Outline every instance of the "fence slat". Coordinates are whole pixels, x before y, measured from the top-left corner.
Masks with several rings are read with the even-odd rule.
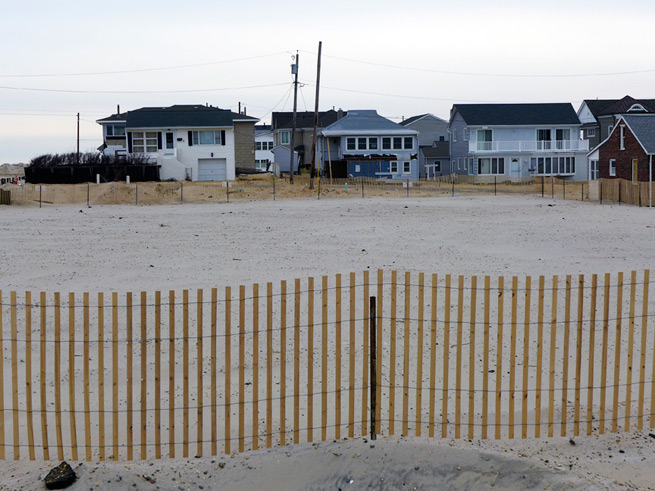
[[[313,439],[314,403],[314,385],[313,387],[314,377],[314,303],[315,299],[314,284],[314,277],[308,278],[308,328],[307,351],[308,351],[307,372],[307,441],[312,443]]]
[[[204,401],[203,397],[204,393],[203,376],[203,323],[203,305],[204,293],[202,289],[197,289],[196,297],[197,303],[197,317],[196,321],[197,327],[197,358],[196,362],[197,368],[197,427],[197,443],[196,456],[203,456],[203,413]]]
[[[483,382],[482,405],[482,420],[481,439],[488,439],[488,420],[489,400],[488,396],[489,380],[489,359],[490,303],[490,277],[485,275],[484,282],[484,288],[483,337]]]
[[[105,460],[105,414],[104,381],[105,381],[104,366],[104,293],[98,292],[98,326],[97,333],[98,339],[97,343],[98,357],[98,410],[99,420],[98,424],[99,436],[99,460]]]
[[[567,424],[568,383],[569,368],[568,370],[569,361],[570,322],[571,298],[571,275],[567,275],[565,281],[565,310],[564,329],[563,350],[562,373],[561,408],[561,423],[560,428],[561,436],[566,436]]]
[[[394,435],[395,431],[395,389],[396,385],[395,381],[396,367],[396,350],[397,328],[397,270],[391,271],[391,289],[390,312],[390,350],[389,359],[390,363],[389,374],[389,395],[388,416],[389,420],[388,425],[388,429],[389,435]]]
[[[47,407],[46,388],[46,312],[46,293],[41,291],[40,296],[40,373],[39,377],[40,385],[40,413],[41,419],[42,441],[43,452],[44,460],[50,460],[47,422],[47,415],[46,411]]]
[[[341,279],[341,274],[336,274],[335,304],[335,378],[335,429],[335,439],[341,439],[341,390],[342,384],[341,361],[342,338],[341,333],[342,328],[341,321],[341,298],[342,290]]]
[[[239,316],[238,355],[238,436],[238,446],[239,452],[245,452],[245,361],[245,285],[240,285],[239,290]]]
[[[183,457],[186,458],[189,456],[189,373],[189,292],[186,288],[183,292],[182,306],[183,312],[183,331],[182,335],[183,355],[182,369],[183,373]]]
[[[161,450],[161,291],[155,291],[155,454],[157,459],[160,459],[162,455]]]
[[[504,276],[498,277],[497,320],[497,343],[496,380],[496,394],[495,417],[495,438],[500,440],[501,436],[502,397],[502,371],[503,351],[504,295]]]
[[[462,362],[463,325],[464,282],[464,276],[459,274],[458,281],[458,299],[457,322],[456,345],[456,388],[455,427],[455,438],[461,438],[461,406]]]
[[[535,401],[535,437],[540,439],[541,431],[541,418],[542,402],[541,398],[542,392],[543,358],[543,338],[544,316],[544,297],[545,277],[543,275],[539,276],[538,291],[538,295],[537,346],[536,384]]]
[[[613,396],[612,423],[612,432],[616,433],[618,429],[619,388],[620,378],[621,338],[622,330],[622,306],[623,284],[623,272],[618,272],[617,289],[617,302],[616,325],[615,350]]]
[[[408,436],[408,421],[409,399],[410,353],[410,343],[411,345],[410,333],[410,272],[405,272],[404,302],[404,341],[403,346],[404,350],[403,363],[403,401],[402,424],[402,436]],[[381,350],[383,346],[379,345]]]
[[[273,325],[273,308],[272,304],[273,290],[272,283],[268,281],[266,290],[267,328],[267,352],[266,357],[267,371],[266,408],[266,448],[272,448],[272,433],[273,379],[273,335],[272,331]]]
[[[17,341],[18,337],[17,320],[17,296],[15,291],[10,291],[10,307],[11,329],[11,349],[12,371],[12,404],[13,426],[13,456],[14,460],[20,460],[20,443],[19,420],[18,378],[18,364]]]
[[[527,438],[528,424],[528,393],[529,389],[528,385],[529,381],[528,377],[529,371],[529,359],[530,337],[530,318],[531,296],[531,277],[527,275],[525,282],[525,295],[524,318],[524,335],[523,358],[523,379],[522,383],[523,387],[522,402],[522,437],[523,439]]]
[[[377,334],[376,344],[378,347],[376,355],[376,373],[380,375],[377,377],[376,404],[376,434],[381,434],[381,416],[382,406],[381,401],[382,393],[381,380],[383,356],[383,352],[382,348],[383,344],[383,321],[384,287],[384,273],[382,269],[378,269],[377,274],[377,320],[376,318]]]
[[[252,302],[253,314],[252,323],[253,327],[252,342],[252,361],[253,365],[252,372],[252,433],[253,437],[252,442],[252,450],[257,450],[259,447],[259,284],[255,283],[252,287],[253,295]]]
[[[293,440],[296,444],[300,442],[300,356],[300,306],[301,296],[300,292],[301,288],[300,279],[295,279],[294,298],[294,413]]]
[[[590,335],[589,340],[588,367],[587,407],[587,435],[591,435],[592,431],[593,404],[594,382],[595,354],[595,340],[596,318],[597,296],[597,274],[592,274],[592,281],[590,305],[590,320],[589,331]]]
[[[430,438],[434,438],[435,414],[435,389],[436,367],[436,351],[437,317],[437,295],[438,279],[437,274],[433,274],[431,282],[431,307],[430,346],[430,377],[429,386],[430,384],[429,395],[430,399],[429,404],[429,424],[428,433]]]
[[[321,336],[322,352],[322,358],[321,393],[321,440],[325,441],[327,438],[328,392],[328,344],[327,340],[328,332],[328,277],[323,275],[322,280],[321,298],[322,300],[322,332]]]
[[[168,397],[169,409],[169,458],[175,458],[175,371],[175,361],[176,357],[175,348],[175,292],[171,289],[169,292],[169,393]],[[229,445],[229,440],[226,436],[226,445]],[[230,420],[226,415],[226,421]],[[228,373],[226,367],[226,374]]]
[[[0,289],[0,355],[2,355],[2,360],[0,363],[0,460],[5,460],[5,419],[4,396],[4,346],[3,323],[3,313],[4,307],[2,291]],[[55,383],[60,379],[56,376]],[[59,441],[58,443],[58,449],[60,446]],[[64,457],[57,457],[61,459]]]
[[[551,328],[549,348],[549,398],[548,421],[548,436],[552,438],[554,433],[555,377],[556,346],[557,318],[558,284],[558,276],[554,274],[552,281],[551,319]]]
[[[584,289],[584,275],[579,275],[578,292],[578,305],[576,345],[575,386],[574,415],[574,436],[578,436],[580,432],[579,430],[580,422],[580,406],[581,402],[580,398],[581,388],[582,347],[583,323],[583,311]]]
[[[442,438],[446,438],[448,434],[448,387],[450,339],[450,319],[451,297],[451,275],[447,273],[445,280],[444,316],[444,330],[443,353],[443,366],[442,373],[443,379],[442,402],[442,425],[441,432]]]
[[[141,303],[140,309],[141,313],[141,337],[140,341],[141,347],[140,353],[141,357],[141,383],[140,388],[141,410],[140,418],[141,434],[140,438],[141,452],[141,459],[146,461],[147,455],[147,365],[147,293],[142,290],[140,299]],[[188,314],[188,296],[185,303],[187,306],[186,310]],[[186,408],[188,405],[188,399],[185,403]],[[188,338],[188,329],[186,332],[186,338]],[[188,356],[186,361],[188,365]]]
[[[231,287],[225,287],[225,321],[224,356],[224,435],[224,453],[229,455],[231,451],[231,391],[231,346],[232,342],[231,335],[231,299],[232,301]]]
[[[511,317],[510,357],[509,400],[509,427],[508,437],[512,440],[514,437],[515,402],[516,381],[515,380],[516,363],[517,331],[518,297],[518,278],[513,275],[512,280]]]
[[[35,460],[34,437],[32,410],[32,350],[31,343],[32,329],[31,320],[32,316],[31,311],[31,292],[25,292],[25,308],[26,312],[25,329],[26,333],[25,342],[26,390],[26,414],[27,418],[28,446],[29,456],[30,460]]]
[[[362,300],[363,304],[362,308],[364,321],[363,332],[362,381],[362,410],[361,414],[362,424],[362,436],[367,435],[368,429],[368,422],[369,412],[368,408],[369,401],[368,397],[369,393],[369,335],[368,337],[370,319],[369,318],[370,313],[369,304],[370,286],[369,288],[370,275],[368,270],[364,270],[363,275],[363,296]]]
[[[281,318],[280,329],[280,443],[282,446],[286,444],[286,355],[287,349],[286,338],[287,320],[286,322],[287,308],[287,284],[284,280],[281,282],[280,313]]]
[[[468,369],[469,375],[469,392],[468,396],[469,402],[468,413],[468,438],[472,439],[474,435],[475,399],[475,347],[476,337],[475,333],[476,327],[476,314],[477,292],[477,277],[472,275],[471,282],[470,311],[469,355],[469,365]]]
[[[628,345],[627,362],[627,375],[625,401],[625,431],[629,431],[631,422],[632,388],[634,339],[635,319],[635,307],[636,285],[636,270],[631,271],[630,288],[629,319]]]
[[[118,460],[119,456],[119,435],[118,410],[119,406],[118,391],[119,370],[118,363],[118,292],[112,292],[112,428],[113,460]]]
[[[610,295],[610,274],[606,272],[604,279],[604,295],[603,318],[603,332],[601,360],[601,373],[600,396],[599,423],[599,434],[604,434],[605,428],[606,391],[608,356],[609,321]]]
[[[86,291],[83,296],[83,312],[84,334],[83,361],[84,359],[84,397],[85,429],[85,445],[86,459],[88,462],[92,458],[91,435],[90,406],[90,347],[89,342],[90,318],[89,295]]]
[[[68,306],[69,310],[69,349],[68,354],[69,368],[68,372],[69,384],[69,407],[70,411],[69,415],[70,423],[71,447],[72,460],[78,460],[77,436],[76,417],[75,388],[75,324],[75,295],[71,292],[69,296]]]
[[[643,277],[642,310],[641,340],[640,349],[640,370],[639,377],[638,414],[637,429],[643,429],[644,404],[645,388],[645,377],[647,340],[648,318],[649,281],[649,270],[645,269]]]
[[[349,352],[349,407],[348,434],[349,438],[354,438],[355,407],[355,382],[356,358],[355,354],[356,338],[356,276],[354,272],[351,272],[349,290],[350,295],[349,316],[350,325]]]
[[[133,460],[133,413],[134,409],[133,404],[133,309],[133,303],[132,292],[126,293],[126,326],[127,344],[126,348],[127,360],[126,374],[127,378],[126,408],[127,430],[127,460]]]
[[[415,406],[416,410],[416,422],[415,435],[421,437],[421,427],[422,423],[421,419],[422,407],[422,390],[423,368],[423,354],[424,332],[424,273],[419,273],[418,304],[417,358],[416,365],[416,402]]]

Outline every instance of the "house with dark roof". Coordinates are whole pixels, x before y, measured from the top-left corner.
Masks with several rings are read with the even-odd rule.
[[[617,179],[631,180],[635,184],[640,181],[645,182],[653,182],[653,155],[655,155],[655,114],[626,114],[619,117],[608,137],[596,147],[589,152],[589,160],[595,163],[592,167],[596,170],[592,178]]]
[[[403,120],[399,124],[407,128],[415,130],[419,132],[418,143],[419,141],[419,174],[421,178],[425,177],[430,178],[450,174],[450,158],[448,130],[448,122],[431,114],[427,113],[408,118]]]
[[[588,142],[579,138],[580,120],[570,103],[535,103],[529,104],[457,104],[452,107],[449,125],[452,173],[478,176],[482,179],[518,180],[532,176],[555,176],[572,179],[587,179],[586,155],[588,150]]]
[[[404,127],[377,114],[376,110],[351,110],[342,118],[322,130],[317,141],[319,170],[323,175],[336,178],[355,177],[365,177],[381,179],[408,179],[415,180],[419,178],[418,159],[418,132]]]
[[[312,111],[296,112],[296,130],[294,138],[294,149],[298,154],[300,166],[305,167],[311,165],[311,156],[313,140],[314,112]],[[274,140],[274,147],[283,146],[289,148],[291,143],[291,134],[293,127],[293,112],[273,112],[271,116],[271,128]],[[319,111],[317,125],[317,134],[323,129],[343,117],[347,114],[342,109],[337,110]]]
[[[103,127],[103,144],[101,148],[104,153],[112,155],[142,154],[160,166],[160,179],[212,181],[234,179],[238,168],[255,169],[254,125],[259,119],[208,105],[175,105],[168,107],[146,107],[113,115],[96,121]]]
[[[266,171],[270,169],[270,165],[274,160],[274,155],[272,151],[274,147],[274,140],[272,131],[270,125],[255,125],[254,129],[255,131],[255,168],[261,171]]]

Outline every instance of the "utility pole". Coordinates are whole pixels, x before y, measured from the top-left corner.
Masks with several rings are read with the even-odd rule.
[[[320,78],[321,61],[322,41],[319,41],[318,51],[317,66],[316,91],[315,100],[314,125],[313,128],[312,151],[312,156],[310,178],[310,189],[314,189],[314,179],[316,172],[316,146],[317,132],[319,109],[319,100]]]
[[[295,137],[296,128],[297,122],[297,100],[298,78],[299,55],[297,51],[295,58],[295,63],[291,65],[292,72],[295,76],[294,85],[294,98],[293,111],[292,130],[290,140],[290,168],[289,172],[290,178],[290,183],[293,184],[294,166],[295,161],[294,157]]]
[[[78,166],[80,162],[80,151],[79,147],[80,143],[80,115],[78,111],[77,116],[77,144],[76,159]]]

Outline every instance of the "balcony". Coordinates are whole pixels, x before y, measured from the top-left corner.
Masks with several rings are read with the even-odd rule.
[[[532,152],[554,152],[577,151],[589,151],[589,144],[588,140],[536,140],[532,141],[493,141],[487,142],[469,141],[469,153],[496,153],[509,152],[513,153]]]

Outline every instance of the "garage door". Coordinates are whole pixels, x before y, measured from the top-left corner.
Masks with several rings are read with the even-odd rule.
[[[226,159],[198,159],[198,181],[219,181],[227,179],[227,168]]]

